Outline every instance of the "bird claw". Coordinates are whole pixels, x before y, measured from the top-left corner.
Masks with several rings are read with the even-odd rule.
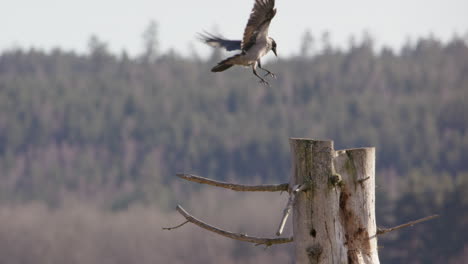
[[[265,74],[264,77],[266,77],[270,76],[274,79],[277,79],[277,76],[273,73],[269,72]]]
[[[268,87],[271,87],[271,85],[266,81],[262,79],[262,80],[259,81],[260,83]]]

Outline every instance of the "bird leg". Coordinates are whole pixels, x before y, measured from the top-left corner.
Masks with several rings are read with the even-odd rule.
[[[253,74],[259,78],[260,79],[260,83],[261,83],[269,87],[271,87],[271,85],[264,79],[258,75],[256,71],[255,66],[252,67],[253,71]]]
[[[260,60],[258,60],[257,63],[258,67],[263,70],[267,72],[264,76],[265,77],[270,76],[275,79],[276,79],[276,75],[270,71],[264,68],[262,68]]]

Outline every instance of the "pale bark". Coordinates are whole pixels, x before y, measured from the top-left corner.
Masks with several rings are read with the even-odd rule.
[[[373,235],[377,233],[375,213],[375,148],[361,148],[338,151],[334,161],[336,172],[341,175],[342,181],[340,199],[340,221],[344,228],[345,232],[347,252],[349,263],[377,264],[379,262],[377,246],[377,238]]]
[[[307,191],[297,194],[296,202],[293,208],[293,226],[296,263],[371,263],[375,264],[379,263],[376,238],[371,236],[376,234],[375,213],[375,153],[374,148],[369,148],[337,151],[333,150],[333,141],[321,141],[306,139],[290,139],[290,143],[292,155],[293,169],[290,186],[294,186],[298,184],[307,184],[311,187]]]
[[[339,198],[340,192],[338,188],[329,184],[329,180],[333,173],[333,145],[332,141],[319,141],[307,139],[290,139],[290,143],[292,155],[292,174],[290,186],[294,186],[298,184],[308,184],[310,187],[307,191],[297,194],[295,206],[293,208],[293,228],[295,247],[295,263],[305,264],[306,263],[347,263],[347,250],[344,244],[345,237],[343,228],[340,223],[339,208]]]

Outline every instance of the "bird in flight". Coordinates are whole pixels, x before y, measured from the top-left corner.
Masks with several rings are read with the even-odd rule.
[[[230,40],[208,33],[200,34],[200,39],[207,44],[213,47],[219,47],[224,48],[228,51],[240,50],[241,52],[220,62],[210,70],[213,72],[220,72],[228,69],[234,65],[250,66],[252,68],[253,74],[259,78],[261,83],[270,86],[266,80],[257,74],[257,67],[265,71],[266,73],[264,77],[270,76],[276,79],[276,75],[270,71],[264,68],[262,68],[260,59],[271,50],[277,57],[276,49],[277,45],[274,39],[268,36],[268,31],[270,23],[276,13],[275,0],[255,0],[255,2],[245,29],[242,40]]]

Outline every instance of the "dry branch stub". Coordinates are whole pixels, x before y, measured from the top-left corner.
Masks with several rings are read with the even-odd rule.
[[[370,239],[368,238],[376,233],[375,214],[375,153],[374,148],[369,148],[335,151],[333,147],[333,142],[308,139],[299,139],[291,138],[290,142],[292,157],[292,174],[290,185],[305,184],[309,185],[308,190],[297,194],[295,206],[293,208],[293,226],[296,263],[379,263],[377,252],[376,238]]]

